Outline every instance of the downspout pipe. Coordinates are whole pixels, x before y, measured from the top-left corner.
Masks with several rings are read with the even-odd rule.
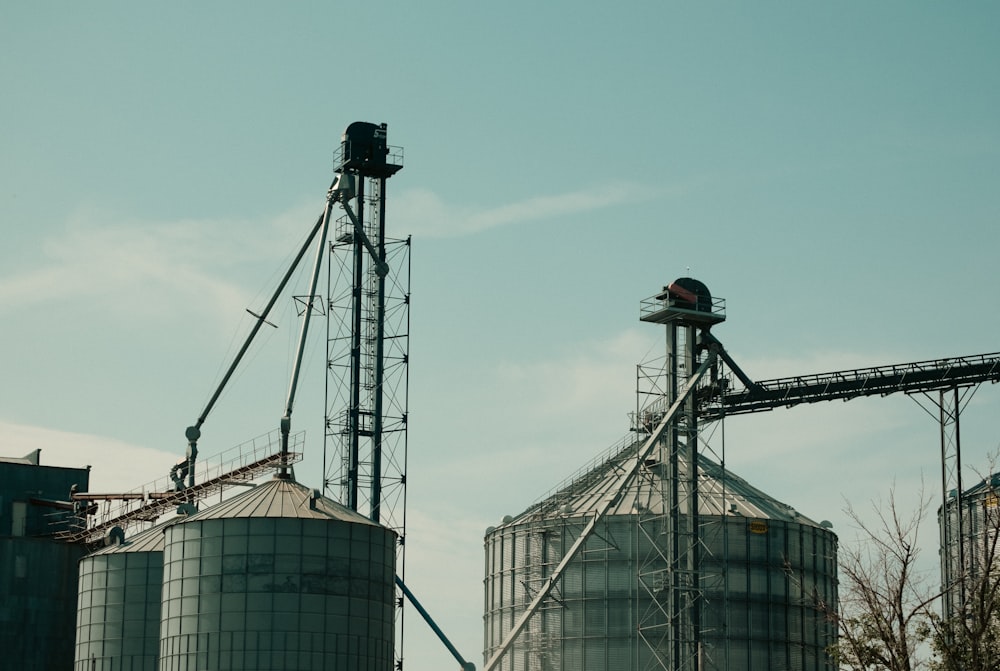
[[[395,578],[395,583],[401,590],[410,602],[416,609],[452,655],[459,663],[462,671],[475,671],[475,664],[466,661],[461,655],[409,589],[397,575]]]

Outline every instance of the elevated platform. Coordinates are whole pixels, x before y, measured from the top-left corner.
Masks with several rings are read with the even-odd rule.
[[[365,177],[380,178],[389,178],[403,168],[403,152],[402,147],[387,145],[387,125],[383,123],[378,125],[367,122],[354,122],[348,126],[343,135],[341,144],[334,154],[334,172],[352,171]]]
[[[713,297],[702,306],[696,306],[689,302],[680,300],[665,291],[661,293],[643,300],[640,304],[640,321],[658,324],[665,324],[676,322],[692,324],[706,328],[726,320],[725,309],[725,299]]]

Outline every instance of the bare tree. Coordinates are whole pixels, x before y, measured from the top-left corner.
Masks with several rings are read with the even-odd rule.
[[[849,503],[845,511],[860,532],[856,541],[841,544],[838,561],[840,582],[839,604],[828,604],[815,599],[816,609],[837,623],[839,640],[828,650],[842,671],[1000,671],[1000,474],[988,476],[962,499],[961,524],[950,503],[941,513],[955,515],[951,523],[960,526],[966,549],[952,558],[955,575],[942,576],[943,587],[933,573],[919,567],[919,531],[931,503],[921,491],[918,508],[908,515],[901,512],[891,488],[886,501],[873,501],[873,521],[866,521]],[[950,546],[941,552],[956,552]]]
[[[928,575],[917,568],[919,527],[925,517],[929,502],[922,493],[918,509],[908,516],[900,512],[892,488],[886,502],[873,501],[874,519],[867,523],[849,504],[845,511],[861,531],[856,543],[841,546],[839,559],[840,581],[840,597],[839,612],[829,613],[838,622],[839,640],[830,651],[842,669],[853,671],[917,671],[928,668],[929,661],[918,649],[929,634],[927,623],[929,607],[940,595],[928,586]]]

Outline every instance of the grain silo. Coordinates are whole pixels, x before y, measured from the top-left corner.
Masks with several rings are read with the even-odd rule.
[[[835,668],[825,655],[825,648],[835,641],[835,628],[817,605],[837,603],[836,535],[702,456],[699,471],[702,554],[700,583],[701,611],[701,668],[705,670],[827,670]],[[662,464],[648,459],[632,486],[621,492],[608,514],[564,572],[558,586],[496,668],[513,670],[642,669],[654,664],[652,648],[639,639],[639,623],[660,611],[659,597],[639,588],[639,571],[652,571],[646,581],[658,581],[665,593],[670,577],[665,569],[650,569],[648,559],[658,538],[648,534],[638,520],[661,515]],[[613,454],[556,493],[486,533],[485,625],[486,657],[490,658],[536,591],[548,578],[636,455],[636,445],[630,445]]]
[[[164,531],[166,527],[181,520],[175,518],[126,539],[120,528],[115,528],[107,536],[108,545],[80,560],[75,663],[75,671],[116,671],[123,668],[132,671],[156,671],[159,648],[160,606],[163,570]]]
[[[725,320],[725,301],[712,296],[703,282],[681,277],[640,305],[640,321],[666,326],[665,355],[656,366],[639,368],[634,434],[555,494],[486,532],[485,627],[485,671],[655,669],[714,671],[772,670],[827,671],[836,668],[825,649],[837,639],[830,613],[837,611],[836,535],[725,470],[703,453],[700,422],[728,385],[722,362],[741,380],[749,381],[709,330]]]
[[[289,479],[277,477],[166,529],[165,539],[159,671],[308,669],[312,670],[355,669],[389,671],[393,664],[394,618],[395,533]]]
[[[994,473],[977,484],[962,491],[959,497],[958,490],[948,491],[947,504],[938,508],[938,520],[941,531],[941,545],[942,609],[944,617],[952,617],[964,612],[965,618],[977,618],[977,605],[971,595],[983,587],[987,587],[996,582],[994,567],[1000,555],[1000,473]],[[945,526],[955,531],[949,539],[945,533]],[[946,525],[945,514],[949,516]]]

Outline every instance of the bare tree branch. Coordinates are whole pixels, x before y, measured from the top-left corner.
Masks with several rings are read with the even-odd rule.
[[[930,632],[926,622],[932,604],[940,597],[940,593],[927,587],[927,577],[916,568],[919,555],[919,528],[926,515],[930,500],[921,491],[919,507],[909,517],[901,514],[892,488],[886,501],[873,501],[874,522],[867,522],[849,503],[845,511],[861,533],[854,544],[841,544],[839,563],[841,589],[839,611],[829,610],[827,614],[838,622],[839,640],[830,652],[844,671],[918,671],[929,668],[928,663],[917,651]]]

